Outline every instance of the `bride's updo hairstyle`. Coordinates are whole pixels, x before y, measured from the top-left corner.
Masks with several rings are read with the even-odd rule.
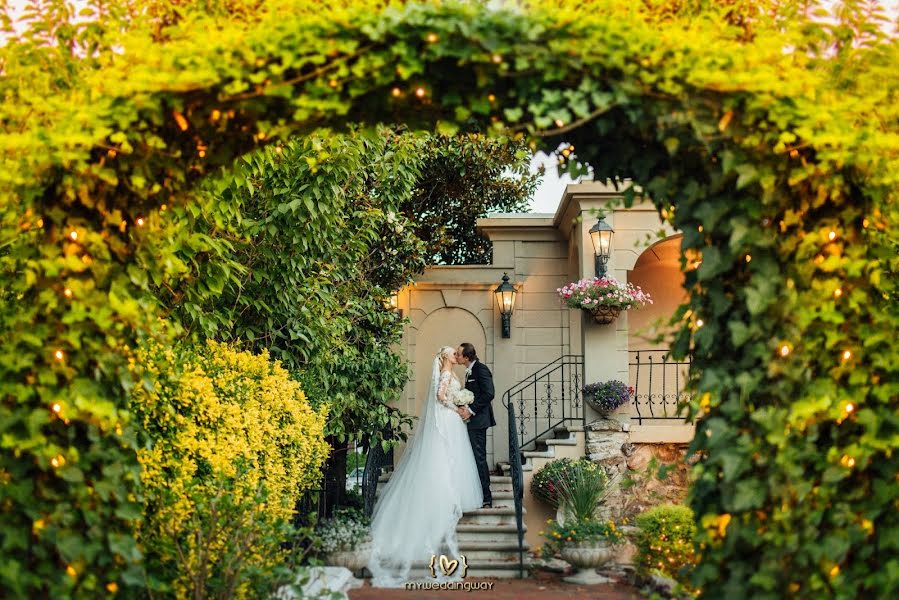
[[[455,353],[455,348],[449,346],[445,346],[440,348],[438,352],[437,357],[440,361],[441,368],[444,366],[448,356]]]

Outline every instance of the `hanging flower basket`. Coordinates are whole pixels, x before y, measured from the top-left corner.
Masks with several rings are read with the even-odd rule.
[[[583,279],[558,289],[557,292],[566,305],[572,308],[579,308],[591,314],[593,320],[599,324],[609,324],[617,318],[622,310],[628,310],[641,307],[648,303],[652,303],[650,296],[639,287],[629,283],[623,283],[612,277]]]
[[[591,314],[594,321],[598,324],[608,324],[613,322],[619,316],[621,309],[617,307],[609,306],[597,306],[597,307],[585,310]]]

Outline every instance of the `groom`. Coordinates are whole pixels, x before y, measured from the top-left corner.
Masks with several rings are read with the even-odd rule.
[[[491,402],[495,395],[495,391],[491,372],[486,365],[479,361],[474,346],[469,343],[462,343],[456,351],[456,359],[466,367],[465,388],[473,393],[474,399],[471,405],[458,408],[460,417],[467,420],[468,433],[478,471],[483,493],[483,508],[492,507],[492,497],[490,489],[490,476],[486,458],[486,437],[487,429],[496,425]]]

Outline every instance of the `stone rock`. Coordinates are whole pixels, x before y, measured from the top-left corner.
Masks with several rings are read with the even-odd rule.
[[[294,584],[302,590],[300,595],[290,586],[281,586],[273,596],[279,600],[292,600],[302,598],[315,598],[329,592],[339,592],[341,598],[348,598],[347,591],[362,586],[364,582],[354,577],[353,573],[345,567],[325,566],[321,567],[306,567],[304,571],[298,574]]]
[[[621,448],[622,444],[627,441],[627,434],[620,433],[605,433],[601,435],[592,435],[588,436],[586,447],[586,451],[590,456],[591,460],[596,461],[612,458],[622,457]]]
[[[628,467],[632,470],[642,470],[649,463],[653,456],[652,446],[648,445],[640,445],[635,448],[633,453],[628,457],[627,462]]]
[[[601,417],[586,426],[587,431],[620,432],[624,431],[622,423],[616,419],[605,417]]]
[[[649,578],[649,583],[652,589],[665,597],[670,598],[673,596],[673,591],[677,584],[674,580],[669,578],[658,575],[654,575]]]
[[[540,570],[555,573],[569,573],[572,569],[571,565],[565,561],[554,557],[549,558],[536,558],[531,563],[531,567],[536,570]]]
[[[633,455],[636,450],[637,446],[629,442],[625,442],[621,447],[621,452],[625,457],[629,457]]]

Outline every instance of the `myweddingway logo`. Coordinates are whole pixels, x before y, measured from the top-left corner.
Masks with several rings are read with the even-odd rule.
[[[494,582],[490,581],[420,581],[406,583],[405,588],[420,590],[425,589],[458,590],[472,591],[477,590],[492,590]],[[431,577],[436,579],[438,575],[438,569],[443,576],[450,577],[458,572],[463,580],[467,576],[468,564],[465,555],[459,555],[458,559],[454,559],[442,554],[440,555],[432,555],[429,565]]]
[[[467,560],[465,555],[459,555],[459,560],[455,559],[451,560],[445,555],[440,554],[438,559],[437,555],[432,555],[431,560],[429,565],[432,578],[437,578],[436,567],[438,563],[441,570],[444,576],[449,577],[453,575],[460,566],[460,560],[462,568],[461,577],[464,579],[467,573],[468,567]]]

